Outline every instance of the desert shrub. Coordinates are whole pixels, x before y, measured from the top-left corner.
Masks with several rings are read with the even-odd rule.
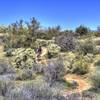
[[[49,44],[47,47],[48,52],[48,56],[49,58],[52,57],[56,57],[60,52],[61,48],[56,44]]]
[[[24,49],[26,48],[17,48],[19,49],[15,49],[15,51],[11,53],[13,54],[12,65],[16,68],[21,68],[19,69],[27,68],[31,68],[32,67],[34,62],[35,62],[35,59],[36,55],[34,50],[30,48]]]
[[[74,73],[82,75],[88,73],[89,69],[88,64],[84,59],[80,59],[80,60],[75,61],[72,66],[72,73]]]
[[[15,86],[17,85],[10,84],[12,85],[7,84],[6,88],[7,86],[6,91],[4,96],[4,100],[22,100],[22,91],[21,93],[22,87],[21,86],[19,87]],[[24,97],[24,99],[25,99],[25,98]]]
[[[40,25],[38,21],[33,17],[34,18],[31,18],[30,22],[25,22],[22,20],[21,20],[9,25],[6,36],[4,42],[5,40],[5,49],[12,48],[16,48],[25,47],[29,48],[27,47],[33,47],[33,44],[37,37],[37,32],[38,34],[37,30],[38,32]]]
[[[94,55],[95,54],[100,54],[100,47],[97,46],[95,49]]]
[[[0,96],[4,96],[5,97],[7,91],[13,87],[14,87],[14,84],[12,82],[8,81],[0,81]],[[1,99],[0,98],[0,100],[1,100]],[[4,98],[4,100],[5,100],[5,99]]]
[[[43,82],[39,81],[31,81],[33,82],[30,81],[28,82],[23,84],[23,86],[18,87],[16,86],[12,88],[9,88],[7,92],[6,93],[5,97],[6,99],[4,100],[65,100],[63,96],[61,96],[60,91],[56,89],[50,88],[48,84],[42,81]]]
[[[96,41],[96,45],[100,45],[100,40],[96,40],[95,43]]]
[[[0,26],[0,33],[6,33],[7,29],[8,28],[4,26]]]
[[[0,95],[3,95],[3,92],[5,88],[5,84],[4,81],[0,81]]]
[[[31,80],[35,78],[35,72],[33,76],[33,72],[31,70],[27,70],[23,69],[24,70],[16,70],[16,75],[15,80]]]
[[[30,86],[29,85],[25,87],[26,88],[26,90],[30,90],[30,88],[32,93],[33,93],[32,96],[34,99],[38,99],[41,98],[41,99],[44,98],[44,99],[52,98],[52,94],[53,94],[50,88],[49,87],[45,82],[44,84],[41,84],[41,86],[38,86],[38,84],[37,85],[36,84],[31,84],[31,86]],[[32,87],[31,86],[32,86]]]
[[[61,54],[60,53],[59,58],[62,59],[66,72],[66,73],[70,73],[72,68],[72,64],[73,64],[75,57],[76,59],[76,54],[72,52],[68,52],[66,53]]]
[[[50,83],[51,86],[55,81],[58,81],[62,79],[65,74],[66,74],[64,65],[63,64],[60,60],[53,60],[53,62],[52,60],[44,70],[45,80],[49,83]]]
[[[46,66],[35,62],[34,62],[30,64],[25,63],[27,62],[22,62],[28,65],[27,66],[25,65],[24,65],[20,67],[16,67],[21,65],[16,65],[16,62],[13,62],[12,66],[13,64],[13,67],[10,67],[14,69],[14,73],[11,77],[12,80],[32,80],[36,78],[36,76],[41,75],[43,75],[43,71]],[[30,63],[29,61],[28,63]],[[15,65],[14,66],[14,64],[15,64]],[[9,76],[9,78],[10,78],[10,77]]]
[[[93,53],[94,55],[95,51],[95,45],[93,41],[91,40],[86,40],[86,41],[82,43],[78,43],[77,46],[78,44],[78,48],[77,48],[79,52],[85,55],[88,53]]]
[[[91,80],[95,89],[100,90],[100,71],[99,70],[97,71],[91,76]]]
[[[100,60],[96,61],[98,62],[95,62],[95,66],[100,66]]]
[[[7,51],[6,49],[6,54],[4,54],[8,57],[14,56],[13,55],[12,53],[14,49],[10,49],[10,47]]]
[[[32,67],[32,71],[35,73],[43,73],[43,71],[46,66],[38,63],[34,63]]]
[[[62,51],[68,51],[68,50],[71,51],[75,49],[75,39],[74,36],[69,33],[69,34],[67,34],[67,36],[66,35],[60,35],[60,36],[56,37],[56,42],[61,48]],[[70,34],[70,35],[69,34]]]
[[[55,26],[57,27],[48,27],[48,28],[45,32],[45,38],[46,40],[51,39],[54,37],[57,37],[61,32],[60,28],[61,30],[60,26]]]
[[[0,60],[0,74],[10,73],[14,73],[14,70],[8,61],[6,61]]]
[[[34,64],[29,68],[28,67],[26,68],[21,69],[19,68],[15,68],[16,72],[15,80],[33,80],[39,75],[43,75],[43,71],[46,66],[36,63],[32,63]]]

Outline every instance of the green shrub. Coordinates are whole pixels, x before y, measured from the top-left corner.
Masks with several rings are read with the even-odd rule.
[[[73,65],[71,66],[73,66],[72,69],[72,73],[75,73],[81,75],[88,73],[89,67],[88,68],[88,63],[86,62],[82,59],[81,60],[75,61]]]
[[[100,70],[97,71],[91,76],[91,80],[95,89],[99,90],[100,88]]]
[[[88,53],[93,53],[94,55],[95,51],[95,44],[91,41],[93,40],[86,40],[85,42],[79,43],[78,42],[79,49],[78,47],[79,52],[84,54],[85,55]]]
[[[6,56],[9,57],[14,56],[12,55],[13,49],[8,48],[10,49],[6,50]]]
[[[95,62],[95,66],[100,66],[100,60],[96,61],[98,62]]]
[[[43,73],[43,69],[46,67],[40,64],[34,63],[31,68],[32,69],[27,68],[29,67],[21,69],[19,68],[15,68],[16,72],[15,76],[15,80],[34,80],[37,76],[41,75],[42,77]]]
[[[19,80],[31,80],[35,78],[35,72],[34,75],[33,75],[32,71],[28,70],[16,70],[17,74],[16,72],[16,78],[14,79]]]
[[[89,28],[85,27],[84,25],[80,25],[80,26],[76,28],[76,33],[79,33],[80,36],[85,35],[87,35],[88,31],[89,33]]]

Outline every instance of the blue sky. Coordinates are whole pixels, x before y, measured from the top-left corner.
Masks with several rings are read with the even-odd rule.
[[[28,21],[31,17],[34,17],[40,21],[41,25],[42,26],[46,27],[51,26],[61,25],[62,28],[67,29],[74,29],[78,26],[82,24],[87,26],[93,29],[95,29],[99,24],[100,26],[100,0],[1,0],[0,3],[0,24],[7,24],[17,21],[15,20],[23,19]]]

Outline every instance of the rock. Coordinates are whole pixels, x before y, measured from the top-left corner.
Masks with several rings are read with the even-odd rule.
[[[77,88],[78,86],[78,85],[77,81],[73,80],[71,84],[72,86],[72,88]]]

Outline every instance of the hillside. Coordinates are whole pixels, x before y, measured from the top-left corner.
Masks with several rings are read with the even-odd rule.
[[[21,68],[14,69],[16,68],[12,67],[13,65],[11,62],[14,60],[13,56],[9,57],[6,56],[6,52],[4,50],[4,44],[2,40],[5,36],[4,34],[0,34],[0,60],[0,81],[1,93],[0,100],[4,100],[3,98],[6,98],[9,94],[9,98],[5,100],[13,100],[11,97],[12,95],[15,100],[16,97],[16,100],[24,100],[23,98],[25,98],[25,100],[33,100],[32,98],[33,97],[29,94],[33,92],[28,92],[28,89],[32,88],[30,87],[31,85],[40,84],[41,81],[41,87],[43,83],[43,73],[40,71],[44,69],[36,69],[34,73],[32,72],[33,75],[31,77],[31,72],[32,71],[26,72],[28,71],[27,67],[26,69]],[[60,59],[63,59],[64,65],[67,72],[63,77],[63,81],[59,82],[55,84],[55,80],[47,80],[52,82],[53,86],[51,87],[46,86],[45,89],[48,87],[49,90],[50,87],[50,91],[48,90],[48,93],[51,92],[51,89],[55,88],[59,88],[55,91],[62,94],[62,96],[59,98],[63,98],[62,100],[67,100],[66,97],[67,98],[73,98],[68,100],[77,100],[75,98],[78,100],[83,100],[78,98],[84,97],[84,100],[95,100],[97,97],[97,100],[99,100],[99,94],[92,91],[91,90],[92,86],[93,87],[91,82],[90,79],[90,75],[95,72],[96,68],[94,64],[100,60],[100,54],[96,54],[94,58],[93,56],[93,59],[88,58],[87,60],[91,60],[93,61],[89,61],[88,66],[89,64],[89,72],[85,74],[82,75],[80,74],[73,73],[70,71],[74,69],[69,68],[68,70],[68,67],[73,66],[69,64],[72,63],[76,59],[77,53],[71,52],[59,52],[59,55]],[[37,57],[35,58],[38,65],[33,66],[38,68],[40,66],[45,68],[49,63],[51,67],[51,64],[53,64],[52,60],[56,58],[51,59],[51,60],[47,58],[47,56],[48,50],[51,52],[48,48],[48,44],[46,48],[46,46],[42,46],[42,51],[39,61]],[[93,37],[93,40],[96,44],[96,48],[100,49],[99,48],[100,44],[97,43],[97,41],[100,41],[100,38],[98,37]],[[49,74],[49,77],[47,78],[52,77],[54,69],[53,70],[49,69],[52,73],[52,74],[50,77],[49,71],[45,74]],[[85,42],[88,38],[86,39],[79,39],[79,41],[81,41]],[[3,92],[5,87],[6,85],[7,90],[5,90],[5,93]],[[47,92],[44,90],[40,92]],[[11,89],[12,86],[15,89]],[[27,93],[27,96],[25,96],[25,93]],[[90,54],[89,56],[91,57],[92,55]],[[27,88],[27,90],[23,90],[26,88]],[[42,41],[39,43],[42,44]],[[59,71],[56,73],[59,74]],[[43,99],[46,100],[50,100],[48,99]],[[62,68],[60,71],[63,70]],[[22,97],[18,96],[21,95]],[[22,54],[24,52],[23,50]],[[20,64],[19,68],[21,66]],[[57,71],[57,70],[58,69],[54,70]],[[23,71],[24,69],[25,73]],[[60,96],[59,94],[58,98]],[[65,99],[63,97],[64,95]],[[54,52],[53,50],[52,53]],[[12,52],[7,52],[10,53]],[[57,54],[56,57],[57,59]],[[53,63],[56,64],[55,62]],[[26,87],[28,86],[29,88]],[[33,90],[36,91],[38,90]],[[19,54],[18,56],[20,56]],[[56,66],[58,65],[54,65]],[[54,68],[53,66],[52,68]],[[32,68],[31,70],[33,70]],[[30,74],[28,73],[30,72]],[[54,75],[56,75],[55,73]],[[86,90],[86,94],[85,92]],[[52,42],[51,43],[52,45]],[[56,85],[57,84],[59,85]],[[39,90],[38,91],[39,93]],[[20,93],[22,94],[19,94]],[[35,94],[34,95],[35,97]],[[74,94],[76,95],[73,95]],[[93,98],[95,99],[92,99]]]

